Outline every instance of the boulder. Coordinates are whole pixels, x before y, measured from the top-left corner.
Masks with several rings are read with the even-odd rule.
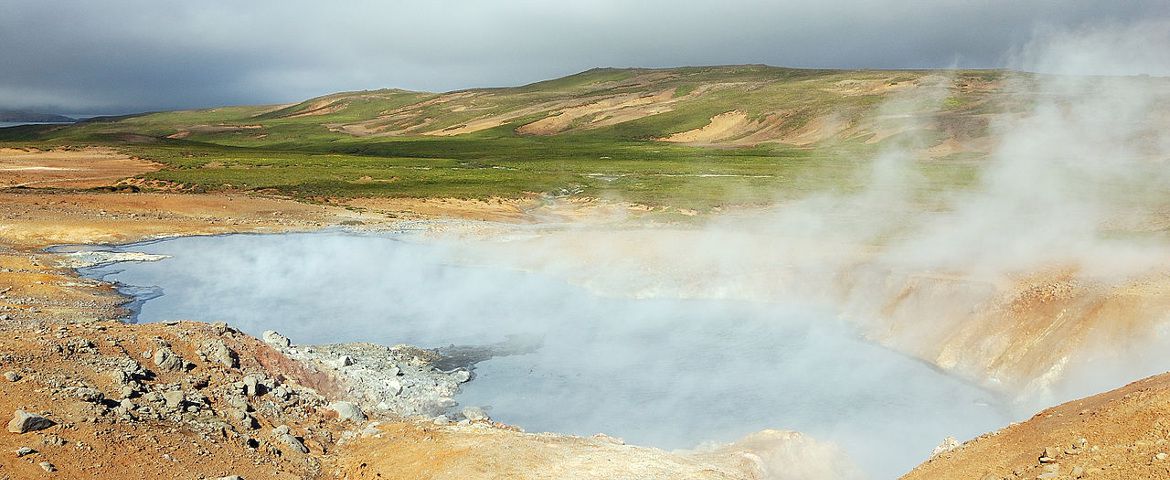
[[[262,388],[263,388],[259,378],[252,375],[246,375],[243,379],[245,394],[250,397],[261,395],[263,392]]]
[[[229,368],[236,368],[239,364],[239,359],[237,353],[230,348],[221,340],[216,340],[207,347],[206,352],[209,360]]]
[[[960,443],[952,436],[947,436],[932,452],[932,456],[937,456],[937,455],[951,451],[959,447]]]
[[[155,365],[164,370],[176,371],[184,369],[185,365],[185,361],[169,348],[165,347],[161,347],[153,354],[153,361]]]
[[[3,374],[4,378],[10,382],[17,382],[22,378],[20,374],[14,371],[8,371]]]
[[[262,340],[267,344],[275,348],[280,349],[289,348],[291,345],[291,340],[275,331],[264,331],[262,335]]]
[[[85,387],[75,389],[75,394],[77,398],[85,402],[92,403],[101,403],[105,398],[103,393],[93,388]]]
[[[360,407],[351,402],[341,401],[330,403],[328,408],[336,412],[341,420],[346,420],[358,423],[366,421],[367,417]]]
[[[177,408],[182,406],[185,400],[186,394],[182,391],[166,391],[162,396],[166,406],[169,408]]]
[[[23,410],[16,410],[12,419],[8,425],[8,432],[24,434],[28,432],[42,430],[55,425],[55,422],[39,415],[27,412]]]
[[[288,432],[288,427],[285,427],[283,433],[278,429],[275,437],[276,441],[280,441],[281,444],[287,445],[295,451],[303,453],[309,453],[309,447],[304,446],[300,438],[292,437],[292,434]]]
[[[471,422],[490,421],[490,418],[482,408],[478,407],[468,407],[463,409],[462,413],[465,418]]]
[[[334,368],[339,369],[344,367],[354,365],[354,360],[349,355],[343,355],[332,361],[328,364]]]

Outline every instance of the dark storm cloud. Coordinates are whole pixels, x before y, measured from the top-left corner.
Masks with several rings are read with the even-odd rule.
[[[1037,28],[1058,28],[1170,18],[1170,5],[1165,0],[1099,1],[948,0],[724,1],[604,0],[572,2],[536,0],[423,0],[324,2],[303,1],[201,2],[4,0],[0,2],[0,108],[33,108],[63,112],[118,112],[231,104],[287,102],[339,90],[392,87],[438,91],[478,86],[515,85],[571,73],[597,66],[661,66],[755,63],[790,66],[856,68],[967,67],[1002,67],[1012,48],[1026,42]]]

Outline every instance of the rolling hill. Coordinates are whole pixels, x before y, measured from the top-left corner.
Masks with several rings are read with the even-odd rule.
[[[970,182],[987,147],[995,117],[1027,104],[1033,76],[1002,71],[871,71],[798,69],[748,65],[659,69],[599,69],[523,86],[434,93],[393,89],[338,93],[290,105],[225,107],[204,110],[165,112],[93,120],[70,126],[24,127],[0,130],[0,141],[48,145],[107,144],[169,166],[142,178],[146,188],[270,190],[303,198],[412,197],[506,198],[568,195],[613,198],[639,203],[708,208],[724,205],[768,203],[812,190],[858,187],[857,168],[882,149],[914,150],[925,178],[948,188]]]

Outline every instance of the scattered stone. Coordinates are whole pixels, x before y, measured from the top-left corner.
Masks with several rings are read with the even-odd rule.
[[[301,453],[306,453],[310,452],[300,439],[287,432],[287,427],[285,427],[285,432],[276,434],[275,439],[283,443]]]
[[[93,388],[83,387],[85,388],[78,388],[75,392],[76,397],[81,400],[88,403],[100,403],[105,399],[105,395],[101,392]]]
[[[387,394],[394,395],[400,395],[403,389],[401,382],[397,380],[388,380],[385,385],[385,390]]]
[[[41,462],[38,464],[41,468],[47,472],[52,472],[56,471],[56,470],[55,466],[51,463],[46,461],[45,462]]]
[[[291,345],[291,340],[277,332],[269,330],[262,333],[262,340],[267,344],[278,349],[289,348]]]
[[[178,408],[185,402],[185,393],[182,391],[169,391],[162,394],[165,405],[169,408]]]
[[[246,395],[252,397],[262,394],[260,380],[256,376],[248,375],[243,378],[244,387]]]
[[[450,418],[445,415],[438,415],[433,420],[433,424],[437,425],[442,426],[448,425],[452,423]]]
[[[3,374],[5,379],[11,382],[15,382],[19,381],[22,377],[20,374],[14,371],[8,371]]]
[[[330,403],[329,408],[337,413],[340,419],[344,421],[346,420],[358,423],[366,421],[367,417],[360,407],[351,402],[341,401]]]
[[[1154,457],[1155,460],[1160,461],[1164,461],[1168,458],[1168,454],[1164,452],[1158,452]]]
[[[231,417],[233,418],[249,429],[254,429],[259,428],[259,424],[256,419],[245,411],[236,409],[230,412]]]
[[[353,365],[354,363],[353,358],[347,355],[342,355],[332,362],[331,362],[330,366],[339,369],[344,367]]]
[[[235,328],[231,327],[225,322],[219,321],[221,322],[215,322],[211,324],[213,330],[216,334],[220,335],[224,335],[229,332],[233,332],[234,333],[238,332]]]
[[[24,446],[19,448],[16,452],[17,457],[23,457],[37,452],[37,451],[29,447]]]
[[[1075,466],[1070,473],[1073,478],[1083,478],[1085,474],[1083,467],[1079,466]]]
[[[1038,461],[1042,464],[1054,463],[1056,458],[1059,454],[1057,449],[1052,447],[1046,447],[1043,452]]]
[[[185,361],[169,348],[165,347],[161,347],[153,354],[153,363],[161,369],[175,371],[182,370],[185,365]]]
[[[16,410],[12,419],[8,424],[8,431],[12,433],[18,433],[22,434],[28,432],[42,430],[55,425],[55,422],[45,417],[27,412],[23,410]]]
[[[465,370],[459,370],[453,374],[453,379],[458,383],[465,383],[471,380],[472,375],[469,371]]]
[[[602,433],[598,433],[593,436],[595,439],[618,445],[625,445],[625,441],[621,438],[615,437]]]
[[[237,393],[225,397],[225,402],[229,405],[239,410],[247,412],[251,410],[251,406],[250,406],[245,398]]]
[[[932,450],[932,456],[937,456],[937,455],[951,451],[959,447],[960,443],[952,436],[948,436],[937,446]]]
[[[236,475],[231,475],[229,476],[220,477],[216,479],[213,480],[244,480],[244,478],[240,476]]]
[[[482,408],[478,407],[465,407],[462,412],[463,416],[468,420],[472,422],[490,421],[490,418]]]
[[[207,355],[210,360],[229,368],[236,368],[239,364],[239,359],[237,353],[230,348],[221,340],[217,340],[211,343],[207,350]]]

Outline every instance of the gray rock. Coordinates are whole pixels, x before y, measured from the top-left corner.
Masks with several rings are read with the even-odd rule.
[[[231,417],[249,429],[254,429],[259,428],[259,425],[255,418],[253,417],[245,411],[236,409],[230,412]]]
[[[252,375],[248,375],[243,378],[245,393],[248,396],[257,396],[262,393],[260,379]]]
[[[56,471],[56,470],[55,466],[51,463],[46,461],[45,462],[41,462],[38,464],[41,468],[47,472],[52,472]]]
[[[110,376],[112,381],[117,385],[125,385],[129,383],[132,378],[130,374],[123,370],[118,369],[110,372]]]
[[[351,402],[341,401],[330,403],[328,408],[336,412],[341,420],[351,421],[357,423],[363,422],[367,420],[367,417],[360,407]]]
[[[38,452],[30,447],[25,446],[19,448],[16,452],[17,457],[22,457]]]
[[[261,338],[265,343],[275,348],[280,349],[289,348],[291,345],[291,340],[275,331],[264,331]]]
[[[221,340],[217,340],[211,343],[207,350],[208,359],[214,362],[230,368],[236,368],[239,364],[239,359],[237,353],[230,348]]]
[[[161,347],[153,354],[153,361],[155,365],[164,370],[176,371],[184,369],[185,361],[169,348],[165,347]]]
[[[344,367],[353,365],[354,363],[353,358],[347,355],[343,355],[338,358],[330,363],[331,367],[339,369]]]
[[[245,398],[237,393],[238,394],[231,394],[225,397],[225,402],[232,407],[242,411],[250,411],[251,407]]]
[[[8,371],[3,374],[4,378],[10,382],[17,382],[22,378],[20,374],[14,371]]]
[[[168,408],[178,408],[185,402],[185,393],[181,391],[169,391],[162,394],[163,400]]]
[[[450,418],[445,415],[438,415],[433,420],[433,424],[441,426],[448,425],[452,423]]]
[[[211,324],[212,328],[215,333],[219,335],[223,335],[229,332],[236,332],[237,330],[231,327],[225,322],[215,322]]]
[[[467,407],[463,409],[462,413],[465,418],[471,422],[490,421],[490,418],[482,408],[478,407]]]
[[[287,445],[300,453],[308,453],[309,451],[307,447],[296,437],[289,433],[278,433],[275,437],[276,440]]]
[[[452,374],[453,379],[458,383],[464,383],[469,382],[472,376],[470,372],[466,370],[459,370]]]
[[[93,388],[83,387],[75,390],[75,394],[77,398],[85,402],[92,403],[100,403],[105,399],[105,395],[101,392]]]
[[[22,434],[28,432],[42,430],[55,425],[55,422],[42,416],[27,412],[23,410],[16,410],[12,419],[8,425],[8,431],[12,433],[18,433]]]

